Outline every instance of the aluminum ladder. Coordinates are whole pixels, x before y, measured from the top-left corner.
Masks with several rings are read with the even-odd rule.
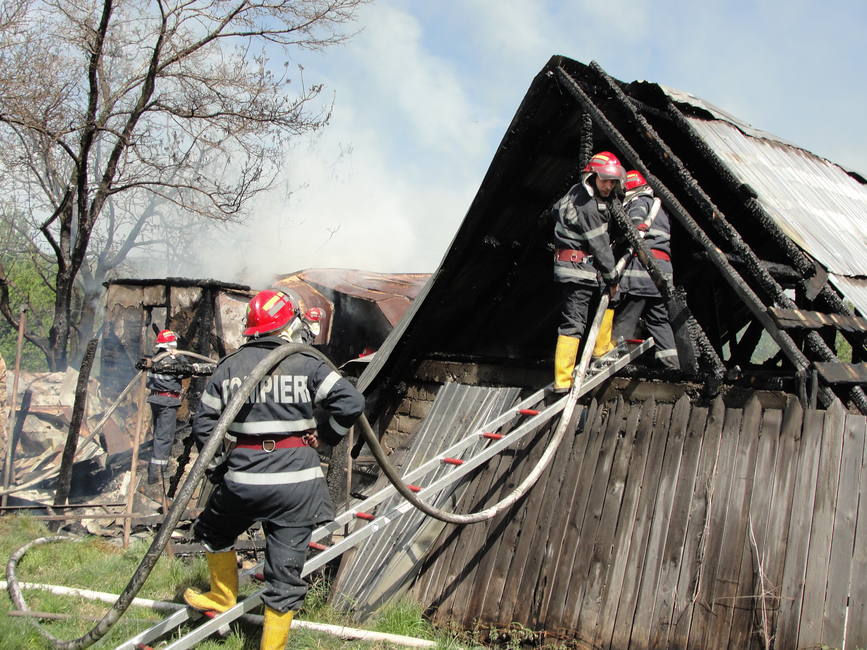
[[[402,477],[404,483],[422,499],[465,476],[504,449],[524,438],[562,411],[570,394],[573,399],[594,389],[653,346],[653,338],[623,342],[601,359],[591,364],[583,382],[577,389],[577,393],[567,393],[550,405],[540,409],[531,408],[543,402],[547,389],[539,390]],[[333,521],[314,529],[309,547],[320,552],[305,563],[300,576],[306,576],[378,532],[414,508],[409,502],[403,501],[386,513],[373,515],[371,511],[379,504],[398,493],[392,485],[388,485],[335,517]],[[245,597],[229,610],[210,616],[189,608],[180,609],[169,617],[117,646],[117,650],[146,650],[148,643],[164,636],[188,621],[201,620],[201,624],[162,648],[162,650],[186,650],[261,605],[261,595],[265,590],[261,589]],[[317,543],[354,520],[361,520],[369,522],[331,547]],[[452,466],[452,471],[422,487],[414,483],[444,464]],[[526,420],[506,434],[495,433],[499,428],[521,416]],[[261,569],[261,563],[239,575],[239,581],[248,579]],[[468,452],[469,458],[461,459]]]

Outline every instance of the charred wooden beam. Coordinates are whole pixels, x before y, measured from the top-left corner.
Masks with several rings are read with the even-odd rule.
[[[846,363],[836,363],[818,362],[814,365],[825,382],[832,384],[867,384],[867,363],[860,363],[856,364]]]
[[[805,293],[814,295],[828,311],[845,316],[854,316],[852,310],[846,306],[838,293],[827,281],[827,276],[819,271],[820,267],[791,240],[762,206],[752,188],[742,183],[713,150],[707,147],[689,121],[669,97],[665,96],[666,110],[673,122],[690,141],[695,149],[702,155],[718,177],[730,187],[732,191],[744,197],[746,209],[772,238],[792,264],[804,286]],[[865,337],[847,333],[846,339],[854,346],[865,344]],[[821,280],[821,286],[816,290],[810,291],[811,280]]]
[[[796,309],[786,309],[771,307],[768,311],[780,327],[786,329],[817,329],[825,327],[831,327],[841,331],[867,332],[867,319],[854,316],[845,316],[837,314],[827,314],[819,312]]]
[[[679,178],[685,190],[700,205],[704,205],[711,216],[710,220],[716,231],[732,245],[734,251],[743,257],[751,276],[767,294],[783,307],[798,308],[782,288],[761,265],[757,256],[693,177],[683,163],[639,112],[635,110],[629,99],[614,81],[595,61],[590,66],[611,91],[615,100],[631,117],[640,128],[635,129],[658,154],[661,162]],[[755,293],[734,270],[721,254],[717,256],[733,275],[724,274],[727,280],[734,280],[733,288],[737,291],[749,290],[743,293],[749,298],[751,307],[755,307],[755,315],[762,322],[800,374],[811,364],[787,333],[777,328],[764,311],[764,305]],[[807,334],[807,346],[818,361],[836,361],[835,354],[815,331]],[[862,413],[867,413],[867,394],[859,387],[853,387],[849,392],[849,397]],[[665,200],[669,197],[677,201],[658,179],[649,177],[645,174],[649,184],[657,191],[657,186],[669,196],[661,195]],[[824,405],[828,406],[834,401],[833,391],[822,390],[821,398]],[[697,225],[678,202],[674,211],[677,217],[687,217],[697,229]],[[621,136],[624,143],[637,159],[636,150]],[[715,246],[710,252],[718,251]]]

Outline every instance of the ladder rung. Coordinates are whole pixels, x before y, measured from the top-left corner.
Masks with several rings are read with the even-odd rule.
[[[369,521],[375,520],[375,516],[369,513],[363,512],[357,512],[356,514],[355,512],[355,517],[361,519]]]
[[[441,459],[443,463],[445,463],[453,465],[462,465],[465,461],[455,458],[447,458],[449,457]]]
[[[315,550],[322,551],[327,550],[328,547],[322,544],[320,544],[316,542],[308,542],[308,547]]]
[[[505,435],[495,433],[487,432],[481,434],[482,437],[494,440],[498,440],[502,439]]]
[[[522,415],[528,415],[533,416],[537,415],[541,412],[540,411],[533,409],[521,409],[517,412]]]
[[[416,485],[408,484],[406,487],[413,492],[419,492],[423,489],[421,487]]]

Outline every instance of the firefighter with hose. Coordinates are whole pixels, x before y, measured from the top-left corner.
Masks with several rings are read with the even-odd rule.
[[[609,233],[609,218],[615,203],[621,201],[626,172],[614,154],[604,151],[593,155],[581,173],[581,179],[553,207],[556,220],[554,228],[555,251],[554,258],[554,279],[561,286],[563,295],[562,309],[555,351],[553,393],[567,392],[572,384],[572,377],[591,302],[599,293],[600,279],[611,297],[615,296],[618,281]],[[608,308],[605,313],[593,349],[593,358],[603,357],[615,346],[611,342],[614,311]]]
[[[266,606],[260,650],[284,649],[293,615],[302,606],[308,587],[300,575],[313,529],[335,517],[316,447],[321,439],[335,445],[364,410],[364,398],[352,384],[315,355],[303,352],[288,356],[261,380],[226,431],[230,449],[211,464],[210,478],[216,485],[206,506],[194,525],[194,536],[205,547],[210,579],[210,590],[204,593],[188,588],[182,596],[189,606],[200,611],[225,611],[236,604],[238,589],[237,557],[233,549],[237,537],[256,522],[261,522],[266,538],[264,574],[266,584],[262,599]],[[201,449],[232,396],[259,361],[278,346],[287,342],[300,344],[308,334],[300,304],[282,291],[266,290],[257,294],[248,305],[244,334],[248,342],[219,362],[204,390],[192,430]],[[318,419],[313,412],[328,414]]]

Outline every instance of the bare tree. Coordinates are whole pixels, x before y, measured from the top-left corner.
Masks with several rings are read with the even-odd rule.
[[[224,221],[241,219],[246,201],[270,186],[282,160],[283,145],[289,137],[318,129],[328,122],[331,106],[318,100],[322,85],[305,85],[299,69],[280,60],[290,48],[318,50],[344,41],[361,0],[20,0],[0,17],[0,163],[5,196],[24,206],[43,241],[41,248],[56,261],[54,320],[48,336],[49,365],[56,370],[67,366],[75,285],[85,279],[85,292],[148,236],[149,219],[167,206],[181,214]]]

